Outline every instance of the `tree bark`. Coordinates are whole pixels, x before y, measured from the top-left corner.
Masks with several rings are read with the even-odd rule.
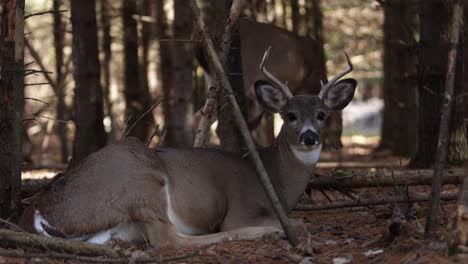
[[[14,219],[19,216],[20,208],[21,167],[22,161],[22,153],[21,148],[23,132],[22,124],[24,101],[24,12],[24,1],[6,0],[0,0],[0,23],[1,27],[0,34],[0,218],[12,217]]]
[[[159,57],[158,74],[160,77],[162,91],[164,95],[170,94],[173,89],[174,85],[173,80],[171,52],[170,46],[170,42],[166,41],[169,37],[169,27],[167,18],[165,14],[164,7],[165,0],[155,1],[155,13],[156,15],[155,34],[159,44]],[[163,106],[164,118],[165,122],[164,127],[166,128],[168,124],[166,120],[173,120],[174,113],[169,100],[165,99],[163,102]]]
[[[324,47],[323,26],[323,17],[320,0],[310,0],[307,4],[307,35],[314,40],[313,53],[313,59],[308,60],[308,63],[316,67],[309,67],[310,69],[306,76],[307,89],[305,92],[309,94],[318,94],[320,90],[320,80],[325,83],[328,82]],[[331,148],[338,149],[342,147],[341,135],[342,135],[342,112],[333,112],[326,121],[326,125],[324,130],[325,148]]]
[[[95,0],[84,1],[76,0],[71,0],[71,19],[73,31],[73,57],[75,88],[75,120],[76,128],[73,155],[73,164],[75,164],[88,155],[102,147],[106,144],[106,135],[103,124],[103,113],[102,92],[100,82],[100,67],[98,57],[98,48],[96,18],[95,5]]]
[[[426,237],[433,239],[437,237],[436,233],[437,231],[440,197],[444,167],[446,162],[448,147],[448,142],[449,130],[454,90],[455,75],[457,59],[457,48],[463,24],[463,5],[462,0],[454,0],[453,5],[453,11],[448,33],[449,38],[448,43],[450,48],[448,55],[445,83],[445,87],[444,98],[441,113],[441,118],[438,139],[433,181],[432,186],[431,197],[432,197],[426,221],[425,232]]]
[[[384,28],[384,73],[383,96],[384,100],[383,121],[381,132],[381,139],[379,148],[384,149],[390,149],[395,154],[401,156],[411,156],[414,152],[416,148],[417,136],[417,127],[413,124],[418,117],[417,112],[416,67],[416,44],[414,39],[416,6],[414,1],[397,0],[385,1],[383,6],[385,15]]]
[[[200,6],[203,13],[203,18],[207,27],[208,32],[213,40],[215,46],[218,52],[228,56],[221,56],[222,63],[225,70],[231,73],[228,78],[233,83],[234,93],[236,99],[240,106],[245,117],[247,116],[244,105],[244,93],[242,77],[237,74],[242,72],[240,53],[240,37],[238,31],[237,26],[233,25],[234,26],[226,40],[223,39],[223,34],[229,15],[229,9],[233,0],[203,0]],[[227,151],[236,152],[240,152],[243,147],[242,139],[239,131],[235,124],[235,121],[232,113],[233,109],[229,103],[226,95],[226,91],[218,88],[218,106],[218,119],[217,134],[220,140],[222,149]],[[210,86],[221,87],[219,80],[214,80]],[[226,50],[221,49],[225,41],[230,44],[226,45]],[[210,69],[210,73],[214,73],[214,69]],[[205,57],[209,56],[205,53]],[[209,67],[213,67],[211,64]]]
[[[193,66],[193,50],[192,43],[188,43],[180,41],[172,42],[172,53],[171,51],[173,86],[165,95],[165,99],[171,109],[170,112],[173,114],[165,116],[165,121],[167,134],[165,140],[166,145],[177,147],[187,147],[192,145],[193,139],[193,102],[192,98],[193,90],[193,76],[192,72]],[[190,7],[185,0],[174,0],[174,19],[172,27],[173,37],[176,39],[190,39],[192,33],[193,17]]]
[[[102,68],[103,76],[102,80],[103,86],[103,95],[105,111],[105,115],[109,118],[110,122],[110,130],[107,134],[110,143],[116,140],[116,136],[115,125],[114,117],[112,109],[112,102],[110,94],[111,79],[110,78],[110,66],[112,54],[111,45],[112,41],[111,30],[111,24],[109,10],[110,5],[108,0],[100,0],[100,9],[101,15],[100,19],[102,30],[102,38],[101,49],[104,54],[102,61]]]
[[[420,7],[421,35],[420,37],[418,59],[418,90],[419,96],[418,141],[416,153],[410,162],[409,166],[415,168],[420,168],[429,167],[434,164],[439,130],[441,107],[441,103],[444,91],[445,79],[445,74],[447,66],[447,53],[442,51],[449,51],[449,44],[447,39],[448,31],[448,22],[451,15],[451,8],[453,1],[432,0],[430,1],[420,1]],[[451,127],[449,145],[449,149],[452,149],[452,153],[457,153],[455,149],[462,150],[466,144],[466,138],[460,137],[461,133],[459,129],[453,129],[461,126],[455,122],[461,122],[461,118],[455,118],[451,120]],[[455,98],[460,90],[457,86],[462,85],[460,81],[455,83]],[[447,162],[457,164],[461,161],[451,160],[452,154]],[[457,68],[461,66],[460,63]]]
[[[65,115],[67,107],[65,103],[65,89],[63,72],[64,56],[63,52],[64,46],[64,36],[63,32],[65,31],[61,12],[59,12],[61,5],[60,1],[53,1],[53,6],[54,14],[53,12],[54,21],[53,28],[54,42],[55,60],[55,64],[57,95],[57,106],[56,111],[58,120],[66,120]],[[57,124],[58,135],[60,140],[61,159],[62,163],[67,164],[68,162],[68,157],[69,153],[68,149],[67,130],[67,124],[59,121]]]
[[[291,14],[292,32],[296,33],[294,34],[299,34],[300,30],[301,19],[299,9],[299,5],[298,0],[290,0]]]
[[[122,5],[122,12],[124,48],[124,93],[126,105],[126,117],[129,127],[139,118],[141,114],[148,110],[150,106],[151,100],[147,86],[142,85],[138,52],[139,46],[138,39],[137,21],[132,17],[138,14],[137,9],[137,5],[135,0],[123,0]],[[149,136],[150,129],[149,129],[154,122],[152,115],[148,114],[141,119],[128,134],[130,136],[134,136],[145,142]]]
[[[454,221],[453,235],[454,239],[453,243],[451,246],[451,251],[454,253],[467,253],[466,250],[468,246],[468,177],[465,177],[463,184],[460,188],[460,191],[458,199],[456,213]],[[465,164],[465,174],[468,175],[468,161]],[[465,12],[467,9],[465,6]],[[462,251],[465,249],[465,252]],[[466,18],[466,12],[465,15]]]

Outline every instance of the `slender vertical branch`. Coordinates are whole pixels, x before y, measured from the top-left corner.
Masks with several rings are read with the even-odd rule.
[[[202,18],[198,7],[195,0],[191,0],[191,6],[195,16],[196,22],[201,29],[208,54],[214,68],[216,76],[219,79],[221,84],[226,91],[229,101],[233,108],[234,117],[243,139],[249,151],[249,155],[253,162],[256,170],[275,211],[282,226],[290,242],[293,246],[297,246],[299,241],[290,224],[284,209],[281,204],[279,199],[258,153],[249,131],[245,120],[233,94],[232,87],[228,81],[222,65],[210,36],[206,30],[205,24]]]
[[[434,169],[434,175],[431,196],[432,197],[426,223],[425,232],[426,237],[433,239],[436,238],[438,219],[438,214],[440,203],[440,197],[443,173],[443,169],[446,163],[448,143],[448,138],[451,108],[453,100],[455,71],[457,52],[457,45],[459,41],[460,31],[462,26],[463,16],[463,5],[461,0],[455,0],[453,3],[453,11],[452,18],[449,30],[449,45],[450,49],[448,55],[448,63],[446,75],[445,90],[441,114],[441,118],[436,156],[436,161]]]
[[[203,147],[206,141],[207,136],[208,132],[213,120],[212,119],[216,110],[217,95],[218,91],[213,87],[211,87],[208,92],[207,98],[204,106],[202,112],[201,118],[195,136],[194,143],[194,147]],[[237,23],[240,14],[245,4],[245,0],[234,0],[231,7],[230,13],[221,38],[220,59],[222,65],[226,65],[227,58],[231,47],[231,34],[233,26]]]

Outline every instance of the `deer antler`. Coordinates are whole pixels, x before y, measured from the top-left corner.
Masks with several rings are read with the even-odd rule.
[[[348,67],[343,71],[337,75],[331,80],[329,82],[325,84],[321,81],[321,89],[318,95],[322,99],[328,89],[332,86],[341,78],[352,71],[353,70],[353,66],[350,59],[348,55],[345,50],[344,54],[345,54],[348,65]]]
[[[259,69],[271,80],[280,87],[283,94],[289,99],[291,99],[293,96],[287,85],[288,84],[283,83],[274,76],[269,72],[267,70],[265,66],[265,63],[269,56],[271,49],[271,45],[265,52],[262,60],[260,64]]]

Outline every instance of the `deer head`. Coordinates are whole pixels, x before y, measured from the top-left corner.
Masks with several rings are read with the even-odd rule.
[[[286,137],[289,144],[294,151],[305,152],[321,147],[322,144],[321,131],[330,112],[335,111],[339,111],[346,107],[353,97],[357,83],[355,79],[349,79],[339,80],[344,76],[352,71],[353,67],[347,54],[345,53],[348,65],[347,69],[340,73],[325,84],[322,83],[321,90],[318,95],[301,95],[293,96],[286,84],[281,82],[266,69],[265,64],[271,50],[271,46],[265,53],[260,66],[261,70],[273,83],[261,80],[254,83],[255,92],[259,103],[265,110],[274,113],[279,113],[284,121],[280,136]]]

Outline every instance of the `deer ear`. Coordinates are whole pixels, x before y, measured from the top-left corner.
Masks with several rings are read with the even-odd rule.
[[[287,104],[288,100],[284,94],[280,90],[276,88],[268,82],[261,80],[254,82],[254,87],[257,99],[260,105],[267,111],[274,113],[280,112],[283,107]]]
[[[353,97],[357,83],[355,79],[345,79],[338,82],[331,87],[327,90],[323,97],[323,102],[330,110],[335,111],[339,111],[345,108],[349,104]]]

